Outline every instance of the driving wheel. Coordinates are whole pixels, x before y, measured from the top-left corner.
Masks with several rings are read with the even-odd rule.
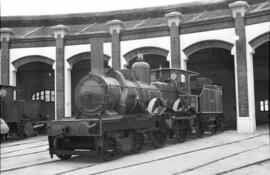
[[[167,140],[167,133],[166,131],[156,130],[157,131],[152,131],[150,135],[151,139],[151,140],[153,144],[156,148],[160,148],[164,146]]]
[[[55,137],[54,144],[56,149],[59,150],[65,150],[65,145],[64,147],[63,139],[58,139],[60,138]],[[71,158],[72,156],[73,155],[63,154],[56,154],[56,156],[62,160],[67,160]]]
[[[188,134],[188,125],[189,123],[184,121],[180,121],[180,120],[178,121],[174,121],[173,129],[176,137],[178,141],[178,142],[182,143],[186,141]]]
[[[101,138],[101,145],[98,149],[98,153],[101,158],[106,161],[110,161],[110,160],[114,159],[114,158],[116,154],[117,147],[116,144],[116,140],[112,138],[105,136]]]

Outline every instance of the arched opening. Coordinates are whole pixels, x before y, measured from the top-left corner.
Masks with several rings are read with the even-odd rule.
[[[24,114],[31,120],[43,120],[47,117],[52,120],[54,119],[54,99],[55,101],[54,92],[54,71],[52,68],[53,60],[47,58],[43,60],[43,57],[33,56],[29,57],[29,59],[26,57],[13,63],[13,64],[17,69],[16,80],[17,88],[18,86],[21,90],[22,99],[24,99],[24,103],[23,110]]]
[[[74,56],[68,59],[68,61],[72,67],[71,72],[71,104],[72,108],[71,110],[72,112],[72,116],[77,115],[79,115],[79,112],[75,104],[74,97],[75,89],[80,79],[91,72],[91,67],[90,52],[84,52],[86,53],[81,53]],[[110,57],[106,55],[104,55],[104,68],[109,68],[108,63]]]
[[[165,57],[160,55],[152,54],[146,54],[142,57],[144,57],[144,61],[148,63],[150,66],[150,68],[151,70],[161,68],[159,67],[165,68],[169,68],[169,61],[167,61]],[[128,64],[128,68],[131,68],[134,62],[136,62],[137,58],[137,56],[135,57],[131,60],[130,60]]]
[[[231,51],[232,45],[228,48],[229,44],[226,44],[226,47],[216,47],[207,44],[203,45],[199,44],[198,47],[194,47],[195,51],[194,52],[191,48],[188,56],[187,69],[193,71],[200,73],[199,77],[204,77],[208,78],[212,80],[213,84],[219,85],[223,87],[223,112],[225,119],[225,123],[226,127],[231,127],[236,128],[236,106],[235,83],[234,60],[233,54],[231,56]]]
[[[144,55],[144,60],[149,64],[151,69],[157,69],[161,67],[166,68],[170,67],[169,66],[169,61],[167,61],[168,51],[164,49],[156,47],[142,47],[130,51],[124,55],[124,57],[127,63],[127,67],[130,68],[131,68],[133,63],[136,62],[137,58],[137,56],[139,53]]]
[[[255,105],[256,119],[256,123],[257,125],[263,123],[269,122],[269,47],[270,41],[268,40],[269,41],[265,42],[257,47],[253,56],[254,79],[255,97]]]

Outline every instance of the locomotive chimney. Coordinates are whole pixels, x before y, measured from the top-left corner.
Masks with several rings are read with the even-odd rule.
[[[136,74],[136,75],[139,79],[141,81],[146,83],[150,83],[150,65],[146,62],[143,60],[143,54],[139,53],[138,52],[138,57],[137,62],[135,62],[132,66],[132,70],[134,70]]]

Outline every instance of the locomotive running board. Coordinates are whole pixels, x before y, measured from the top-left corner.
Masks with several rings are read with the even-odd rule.
[[[58,154],[69,155],[92,155],[97,151],[90,151],[92,150],[86,151],[81,151],[77,150],[79,151],[65,150],[54,150],[54,154]]]
[[[189,119],[193,119],[197,116],[194,115],[193,116],[181,117],[175,117],[174,120],[180,120]]]

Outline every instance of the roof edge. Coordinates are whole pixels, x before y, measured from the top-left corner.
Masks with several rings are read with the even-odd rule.
[[[228,4],[229,4],[238,0],[216,0],[209,3],[196,2],[192,2],[162,6],[142,8],[131,9],[123,10],[119,10],[103,12],[81,13],[60,14],[56,15],[51,15],[29,16],[1,16],[1,27],[23,27],[28,26],[26,27],[39,26],[52,26],[60,24],[67,25],[84,24],[88,24],[94,22],[100,23],[105,22],[112,20],[117,19],[124,21],[139,19],[149,18],[162,17],[166,14],[174,11],[178,11],[184,14],[196,13],[197,12],[228,8]],[[268,0],[244,0],[250,4],[254,4],[267,1]]]

